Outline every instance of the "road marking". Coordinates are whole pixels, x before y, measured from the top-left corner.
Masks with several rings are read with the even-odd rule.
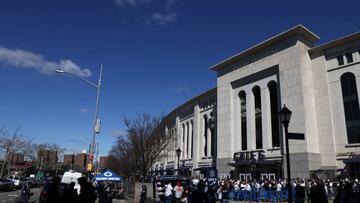
[[[10,194],[7,196],[12,197],[18,197],[19,195]]]

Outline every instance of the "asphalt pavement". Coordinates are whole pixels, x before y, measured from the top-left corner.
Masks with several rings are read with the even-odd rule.
[[[0,203],[18,203],[19,197],[20,199],[21,191],[22,190],[16,190],[18,191],[6,192],[0,192]],[[31,188],[31,193],[35,193],[31,196],[31,198],[29,202],[38,202],[40,193],[42,188]]]

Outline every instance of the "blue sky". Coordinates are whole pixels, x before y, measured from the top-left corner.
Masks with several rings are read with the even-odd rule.
[[[360,1],[294,1],[225,0],[70,0],[1,0],[0,6],[0,124],[11,130],[21,124],[21,133],[39,143],[44,142],[57,143],[73,153],[87,147],[90,139],[95,106],[96,90],[76,79],[52,73],[53,68],[62,68],[93,81],[97,81],[100,64],[104,64],[103,87],[100,102],[100,116],[102,120],[102,133],[97,137],[102,155],[106,154],[118,134],[124,131],[122,121],[124,116],[133,117],[138,113],[147,112],[155,115],[167,113],[190,98],[215,86],[216,82],[216,74],[209,70],[210,66],[255,44],[298,24],[302,24],[320,36],[323,43],[360,30],[360,22],[358,18],[360,7]]]

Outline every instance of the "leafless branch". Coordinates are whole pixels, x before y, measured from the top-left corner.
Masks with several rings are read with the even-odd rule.
[[[155,117],[148,114],[138,114],[135,119],[124,118],[124,123],[127,129],[127,135],[123,137],[119,137],[113,146],[110,152],[110,155],[118,159],[122,164],[122,173],[127,176],[134,176],[136,177],[145,176],[150,169],[152,165],[169,155],[167,151],[171,144],[175,140],[173,136],[166,134],[165,127],[162,123],[162,117]]]

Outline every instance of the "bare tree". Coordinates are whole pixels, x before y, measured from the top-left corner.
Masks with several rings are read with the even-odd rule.
[[[8,165],[8,171],[10,171],[10,167],[11,161],[14,157],[17,154],[22,152],[23,153],[26,148],[31,144],[31,141],[25,138],[19,133],[20,127],[17,127],[12,133],[8,132],[4,127],[0,129],[0,148],[4,158],[4,163],[3,163],[1,168],[0,177],[3,177],[5,168],[5,165],[9,164]]]
[[[124,118],[124,123],[127,129],[126,135],[117,139],[110,152],[110,156],[117,158],[122,165],[122,173],[127,176],[134,176],[138,178],[146,176],[147,172],[150,170],[152,165],[157,162],[168,156],[168,146],[175,141],[174,137],[170,133],[166,133],[165,126],[162,122],[162,118],[149,115],[150,114],[138,114],[135,119]]]
[[[35,162],[37,159],[37,144],[33,143],[35,144],[31,144],[27,146],[24,150],[25,160]]]

